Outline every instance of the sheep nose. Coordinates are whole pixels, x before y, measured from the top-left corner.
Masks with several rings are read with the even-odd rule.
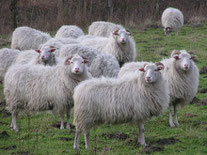
[[[79,68],[75,68],[75,72],[78,73],[79,72]]]
[[[151,78],[150,77],[146,77],[146,81],[149,82],[151,81]]]
[[[184,64],[185,69],[188,69],[189,68],[188,64]]]
[[[43,56],[41,56],[41,59],[44,60],[46,58]]]
[[[125,43],[125,39],[123,37],[121,40],[122,43]]]

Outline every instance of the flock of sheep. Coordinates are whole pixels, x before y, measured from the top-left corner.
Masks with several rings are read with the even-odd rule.
[[[90,148],[89,137],[89,132],[93,126],[103,123],[108,123],[112,124],[130,122],[137,124],[139,129],[138,142],[142,145],[146,145],[144,134],[144,122],[154,116],[158,116],[169,107],[169,123],[171,127],[178,127],[177,110],[178,106],[182,106],[190,103],[197,92],[199,81],[199,76],[198,69],[194,61],[196,57],[192,53],[185,50],[173,50],[170,57],[156,63],[150,62],[134,62],[136,58],[136,46],[132,34],[121,25],[108,22],[98,21],[92,23],[89,27],[88,35],[85,35],[83,31],[78,27],[73,25],[63,25],[57,32],[54,39],[47,33],[27,27],[17,27],[13,33],[12,38],[11,49],[6,48],[0,49],[0,80],[4,85],[4,91],[7,109],[11,112],[12,116],[11,128],[17,132],[19,129],[16,122],[18,113],[22,111],[42,111],[51,110],[55,113],[59,113],[61,117],[61,123],[60,128],[64,130],[64,115],[67,114],[67,121],[66,128],[70,129],[69,121],[71,108],[74,107],[74,120],[73,122],[76,127],[76,133],[74,143],[74,148],[79,150],[79,142],[80,134],[84,131],[85,137],[86,148]],[[163,12],[162,19],[162,23],[167,36],[173,31],[177,33],[179,28],[183,26],[183,15],[178,9],[172,8],[168,8]],[[174,122],[172,118],[171,106],[174,106]]]

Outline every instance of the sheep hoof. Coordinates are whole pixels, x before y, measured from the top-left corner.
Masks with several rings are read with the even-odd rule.
[[[15,132],[18,132],[20,130],[17,128],[13,128]]]
[[[173,123],[175,124],[175,127],[179,127],[179,123],[177,122]]]
[[[79,150],[80,150],[79,146],[75,145],[74,144],[74,149]]]
[[[64,126],[61,126],[60,128],[61,130],[64,129]]]
[[[67,125],[66,128],[70,130],[70,125]]]
[[[175,124],[173,122],[169,122],[170,127],[173,128],[175,127]]]

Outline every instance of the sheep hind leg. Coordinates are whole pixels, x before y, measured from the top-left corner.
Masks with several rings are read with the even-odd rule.
[[[180,127],[179,126],[177,115],[177,107],[175,103],[174,108],[174,123],[176,127]]]
[[[140,145],[147,146],[146,141],[145,143],[144,130],[144,125],[142,121],[138,123],[139,133],[138,138],[138,142]]]
[[[171,103],[168,108],[169,110],[169,123],[170,127],[175,127],[175,125],[172,119],[172,108]]]
[[[81,131],[78,131],[76,128],[76,132],[74,142],[74,149],[80,150],[78,149],[80,149],[79,144],[80,137],[81,133]]]
[[[62,112],[61,114],[60,112],[61,120],[60,129],[64,129],[64,112]]]
[[[86,131],[85,134],[85,147],[86,149],[90,149],[90,143],[89,138],[90,134],[89,136],[89,131]]]
[[[70,109],[67,109],[67,121],[66,128],[70,130],[70,126],[69,122],[70,118]]]
[[[17,112],[13,112],[12,115],[12,123],[11,123],[13,130],[15,130],[17,133],[19,130],[19,129],[16,122],[17,116]]]

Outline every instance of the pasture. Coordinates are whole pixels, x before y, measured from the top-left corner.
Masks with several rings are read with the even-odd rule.
[[[86,151],[83,135],[81,136],[80,145],[81,149],[79,152],[73,149],[73,144],[75,129],[73,125],[71,131],[59,129],[60,123],[59,115],[55,116],[46,112],[42,112],[37,114],[33,114],[29,116],[25,113],[21,113],[17,122],[20,128],[20,132],[16,133],[10,129],[11,117],[9,113],[5,110],[5,102],[3,99],[3,85],[0,85],[0,154],[85,154],[207,154],[207,60],[207,24],[204,25],[184,26],[177,37],[174,33],[171,37],[165,36],[163,30],[160,28],[151,28],[140,30],[133,28],[129,28],[136,42],[137,52],[137,61],[149,61],[156,62],[170,56],[171,51],[175,49],[184,49],[194,51],[198,58],[197,64],[202,74],[200,74],[200,82],[198,94],[192,104],[186,106],[178,112],[178,116],[180,127],[178,128],[170,128],[168,122],[168,113],[167,111],[161,116],[153,118],[145,123],[145,136],[148,146],[144,147],[137,145],[137,135],[138,131],[137,126],[132,124],[110,125],[102,125],[95,128],[91,131],[91,149]],[[9,44],[0,45],[0,48],[9,47]],[[71,116],[71,124],[73,120],[73,113]],[[5,38],[8,36],[2,36]]]

